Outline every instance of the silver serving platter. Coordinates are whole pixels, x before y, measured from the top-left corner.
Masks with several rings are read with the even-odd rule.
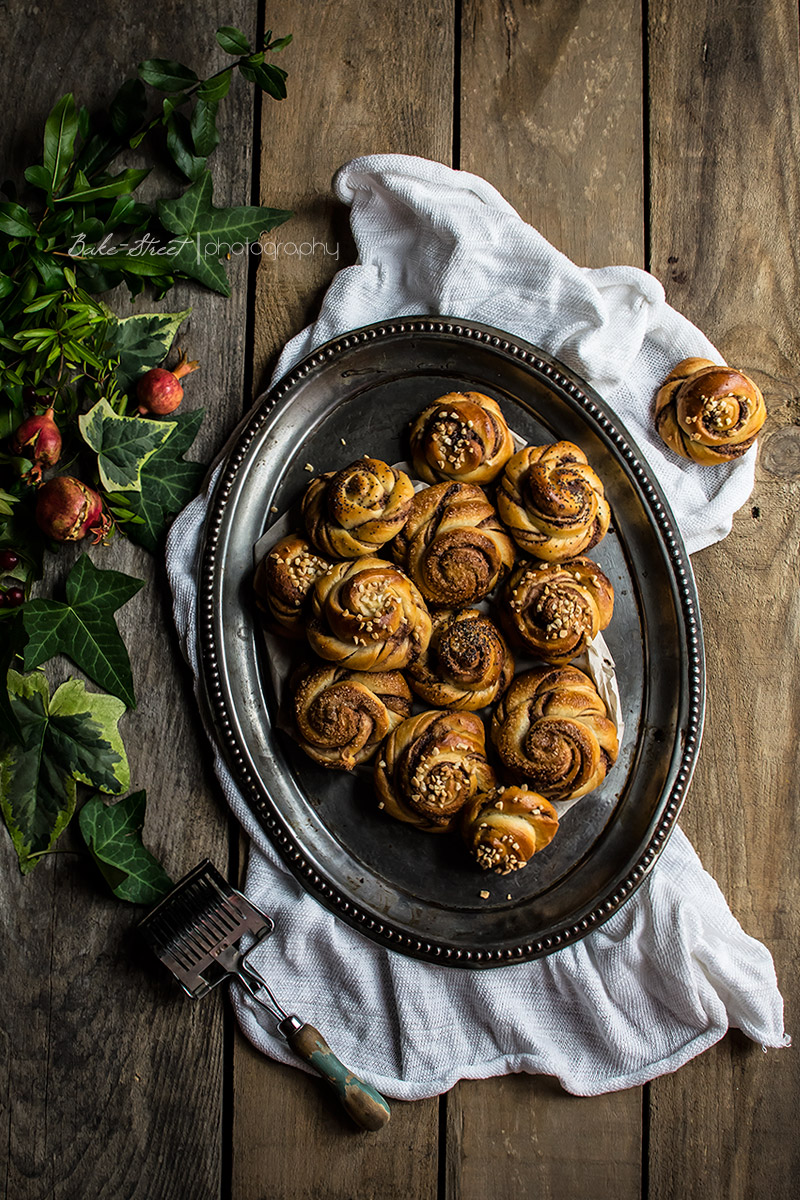
[[[217,736],[247,804],[293,873],[314,897],[374,941],[406,954],[448,966],[489,967],[533,959],[580,939],[615,912],[642,882],[668,838],[685,796],[697,755],[704,711],[704,662],[700,618],[691,567],[669,506],[625,429],[586,383],[538,349],[495,329],[454,319],[413,317],[356,330],[318,349],[286,375],[257,406],[227,458],[210,504],[202,559],[199,624],[206,696]],[[431,398],[454,390],[477,390],[497,398],[511,427],[534,445],[566,438],[580,445],[602,478],[613,514],[612,529],[592,554],[616,587],[615,615],[605,637],[615,659],[626,724],[620,758],[603,785],[566,812],[555,840],[522,870],[506,877],[483,872],[470,860],[456,835],[427,835],[385,816],[377,807],[367,775],[330,772],[310,761],[276,725],[276,705],[256,610],[251,602],[252,547],[278,513],[296,504],[309,481],[308,463],[316,472],[340,468],[364,453],[392,462],[406,458],[405,434],[410,420]]]

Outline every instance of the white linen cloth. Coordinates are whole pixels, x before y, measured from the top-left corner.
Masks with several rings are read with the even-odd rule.
[[[256,960],[279,999],[323,1030],[344,1062],[390,1097],[413,1099],[439,1094],[459,1080],[523,1071],[553,1075],[571,1092],[588,1095],[629,1087],[674,1070],[736,1027],[766,1047],[785,1046],[782,1003],[770,951],[743,931],[681,830],[677,828],[645,882],[611,919],[581,942],[534,962],[476,972],[430,965],[381,948],[322,908],[291,876],[250,814],[218,751],[215,767],[229,803],[252,840],[244,890],[277,924]],[[674,456],[652,432],[652,404],[658,385],[677,362],[690,354],[723,361],[705,336],[665,302],[662,286],[650,274],[628,266],[582,270],[551,246],[485,180],[423,159],[377,154],[346,164],[335,177],[336,195],[349,205],[359,262],[338,272],[326,294],[318,320],[287,344],[273,378],[277,379],[319,344],[359,326],[407,314],[441,314],[501,327],[561,359],[597,389],[633,435],[668,496],[690,553],[723,538],[753,486],[755,450],[734,464],[702,469]],[[168,538],[167,563],[181,644],[197,678],[195,572],[209,490],[180,514]],[[247,996],[234,990],[236,1013],[249,1040],[270,1056],[296,1066],[299,1062]]]

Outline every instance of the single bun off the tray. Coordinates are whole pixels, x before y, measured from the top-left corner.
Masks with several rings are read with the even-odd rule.
[[[677,365],[669,374],[656,396],[656,429],[667,445],[678,454],[702,465],[711,465],[741,457],[754,443],[767,415],[765,403],[760,389],[747,375],[726,366],[720,366],[705,358],[688,358]]]
[[[399,671],[377,672],[356,672],[333,666],[309,667],[302,671],[296,681],[292,703],[299,745],[314,760],[329,768],[351,770],[371,757],[384,737],[410,714],[412,699],[408,685]]]
[[[550,801],[525,787],[497,787],[492,792],[475,796],[462,811],[461,828],[466,845],[481,868],[505,875],[524,867],[535,853],[549,844],[558,830],[558,816]]]
[[[590,678],[576,668],[568,666],[536,669],[521,674],[514,680],[496,708],[491,727],[492,740],[510,777],[520,783],[525,782],[551,801],[564,801],[581,797],[600,785],[617,756],[619,749],[615,724],[608,718],[606,707]]]
[[[468,483],[483,484],[494,480],[514,451],[513,440],[499,406],[493,399],[477,392],[460,393],[456,392],[444,395],[425,408],[411,425],[410,446],[414,470],[419,477],[429,483],[450,479]]]
[[[505,586],[504,595],[505,604],[500,607],[503,621],[512,638],[549,663],[563,666],[584,651],[592,638],[609,625],[613,613],[614,593],[613,586],[599,567],[587,557],[576,557],[559,564],[527,562],[518,566]]]
[[[434,605],[453,608],[471,604],[488,594],[512,567],[515,556],[514,547],[482,489],[472,484],[444,482],[418,492],[414,498],[407,522],[395,540],[393,551],[396,560],[416,583],[426,600]]]
[[[303,519],[310,539],[318,549],[334,558],[351,559],[375,553],[398,533],[407,519],[414,493],[413,485],[406,474],[378,459],[364,457],[338,472],[328,472],[312,480],[302,500]]]
[[[609,527],[610,513],[602,483],[580,448],[569,442],[563,441],[550,445],[526,448],[509,459],[498,487],[497,502],[501,518],[522,550],[534,557],[550,562],[559,562],[582,553],[594,546],[604,537]]]
[[[413,691],[427,703],[439,708],[455,708],[472,711],[490,705],[511,681],[514,667],[512,656],[500,632],[490,619],[474,608],[456,612],[446,611],[434,615],[431,640],[427,650],[409,667],[408,676]]]
[[[253,586],[259,606],[275,626],[297,638],[304,638],[311,589],[317,578],[323,575],[332,565],[329,559],[317,553],[305,538],[292,534],[280,539],[259,562],[253,580]]]
[[[484,725],[474,713],[458,711],[446,712],[428,711],[403,721],[389,736],[381,749],[374,776],[375,788],[381,807],[391,816],[430,832],[443,832],[452,828],[459,812],[477,794],[491,790],[495,784],[494,774],[486,758]]]
[[[314,584],[311,602],[311,615],[307,627],[307,637],[312,649],[322,658],[362,672],[402,669],[427,649],[431,632],[431,620],[423,599],[414,583],[396,567],[380,558],[364,557],[336,564]]]

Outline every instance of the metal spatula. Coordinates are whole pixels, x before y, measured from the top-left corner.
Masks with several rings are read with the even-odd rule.
[[[358,1125],[367,1130],[378,1130],[390,1120],[389,1104],[378,1092],[347,1069],[334,1054],[318,1030],[283,1009],[258,971],[248,961],[249,955],[274,928],[274,923],[226,880],[207,859],[188,873],[139,925],[140,932],[157,957],[172,971],[190,997],[199,998],[223,981],[236,976],[260,1006],[277,1020],[277,1029],[301,1059],[305,1060],[333,1087],[346,1111]],[[246,931],[257,940],[245,955],[237,944]]]

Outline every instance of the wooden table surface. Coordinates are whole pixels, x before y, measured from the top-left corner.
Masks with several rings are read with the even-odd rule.
[[[338,252],[232,261],[233,298],[180,287],[168,307],[195,306],[185,341],[204,364],[186,402],[208,410],[198,446],[209,457],[264,386],[281,345],[313,316],[330,277],[354,257],[346,211],[331,198],[331,174],[353,155],[389,150],[430,157],[483,175],[554,244],[582,266],[629,263],[652,270],[672,303],[705,331],[725,357],[757,378],[769,405],[754,493],[725,541],[694,557],[708,649],[708,726],[682,823],[745,928],[771,949],[787,1005],[787,1029],[795,1024],[800,896],[796,781],[800,703],[796,686],[800,528],[800,343],[798,339],[798,10],[790,0],[446,0],[275,0],[267,9],[238,0],[162,4],[0,0],[4,111],[0,150],[3,178],[32,161],[49,106],[66,90],[101,106],[138,60],[174,56],[209,72],[223,63],[213,33],[221,23],[295,34],[282,62],[291,74],[285,103],[259,99],[242,83],[223,106],[223,141],[213,161],[216,203],[260,202],[296,211],[284,238],[322,243]],[[480,1200],[524,1197],[773,1200],[798,1194],[800,1087],[796,1050],[766,1052],[736,1032],[678,1072],[642,1088],[590,1099],[571,1098],[549,1079],[522,1075],[459,1084],[441,1098],[393,1105],[392,1123],[377,1136],[353,1132],[314,1079],[261,1057],[244,1041],[220,995],[190,1006],[130,937],[135,911],[110,899],[76,856],[53,856],[23,882],[6,834],[0,831],[4,997],[0,1097],[6,1197],[70,1200],[361,1200]],[[205,854],[236,872],[242,859],[238,835],[215,779],[173,629],[163,563],[121,542],[102,561],[152,581],[122,613],[140,705],[123,723],[136,786],[151,797],[145,836],[176,879]]]

